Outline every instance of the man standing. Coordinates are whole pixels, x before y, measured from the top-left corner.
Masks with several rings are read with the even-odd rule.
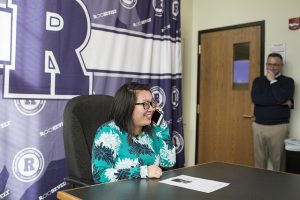
[[[272,53],[268,55],[266,66],[267,72],[266,76],[257,77],[253,82],[251,94],[252,100],[255,106],[254,109],[255,121],[252,126],[253,130],[254,155],[255,167],[267,169],[267,160],[270,159],[274,170],[279,171],[281,168],[280,164],[284,150],[284,140],[288,137],[289,131],[289,127],[290,111],[293,107],[294,85],[294,81],[291,77],[283,76],[281,73],[283,66],[283,60],[281,55],[277,53]]]

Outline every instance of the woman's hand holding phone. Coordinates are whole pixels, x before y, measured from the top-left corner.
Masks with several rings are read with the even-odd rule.
[[[163,117],[163,113],[157,109],[153,112],[152,117],[152,119],[151,119],[153,123],[157,124],[155,125],[160,125],[161,121],[162,123]]]

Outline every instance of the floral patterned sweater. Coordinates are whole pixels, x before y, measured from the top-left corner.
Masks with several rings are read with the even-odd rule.
[[[144,132],[135,137],[128,139],[128,133],[120,131],[120,128],[116,125],[114,121],[110,121],[101,126],[97,131],[92,148],[92,168],[93,178],[96,183],[101,182],[111,182],[123,179],[147,178],[147,166],[154,165],[165,167],[174,167],[176,160],[175,148],[169,134],[169,129],[165,121],[162,122],[160,126],[155,127],[152,136],[151,136]]]

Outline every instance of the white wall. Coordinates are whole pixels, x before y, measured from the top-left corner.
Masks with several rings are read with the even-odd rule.
[[[185,140],[185,148],[186,166],[190,166],[195,163],[196,113],[197,91],[197,55],[198,31],[203,30],[253,22],[265,20],[265,56],[268,56],[270,45],[275,44],[282,43],[286,44],[286,64],[283,73],[294,78],[296,84],[295,97],[295,108],[292,112],[290,127],[290,136],[293,138],[300,138],[300,125],[297,121],[300,117],[300,29],[292,31],[288,29],[288,18],[300,17],[300,0],[294,0],[277,1],[271,0],[254,0],[250,1],[242,0],[229,0],[225,1],[215,0],[181,0],[181,24],[183,44],[183,113]]]

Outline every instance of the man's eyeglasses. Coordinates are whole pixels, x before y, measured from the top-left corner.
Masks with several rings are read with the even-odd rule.
[[[143,107],[146,111],[147,110],[151,107],[150,106],[154,108],[158,107],[157,106],[157,102],[153,101],[150,102],[148,101],[141,103],[135,103],[135,105],[143,105]]]
[[[279,68],[281,65],[282,64],[274,63],[266,63],[267,68],[268,67]]]

